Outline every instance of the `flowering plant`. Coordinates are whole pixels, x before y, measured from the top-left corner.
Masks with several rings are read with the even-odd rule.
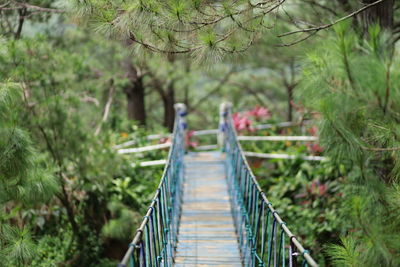
[[[254,128],[252,127],[253,123],[252,119],[259,121],[264,119],[268,119],[272,116],[270,112],[267,108],[259,106],[256,106],[256,107],[248,111],[247,111],[240,113],[234,113],[232,116],[234,126],[237,131],[254,131]]]
[[[259,106],[256,106],[255,108],[251,110],[246,112],[245,115],[252,117],[256,120],[268,119],[271,118],[271,113],[268,108],[263,107]]]
[[[252,126],[252,122],[249,118],[249,117],[245,115],[241,115],[240,113],[234,113],[232,117],[234,126],[237,131],[241,131],[246,130],[251,131],[254,129],[250,126]]]
[[[306,144],[306,145],[311,153],[315,155],[320,155],[324,150],[324,148],[317,142],[313,142],[315,143],[310,143]],[[308,129],[308,132],[313,136],[317,136],[318,130],[317,126],[314,125]]]

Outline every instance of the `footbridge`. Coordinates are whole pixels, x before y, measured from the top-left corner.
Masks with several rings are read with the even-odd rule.
[[[219,151],[201,152],[187,152],[185,147],[187,126],[186,119],[186,107],[179,103],[176,107],[176,119],[169,153],[162,176],[154,197],[132,241],[128,246],[125,256],[117,266],[122,267],[187,267],[239,267],[318,266],[308,251],[302,245],[300,241],[283,220],[285,214],[279,214],[261,188],[248,164],[234,127],[229,105],[224,105],[220,112],[219,142],[221,147]]]

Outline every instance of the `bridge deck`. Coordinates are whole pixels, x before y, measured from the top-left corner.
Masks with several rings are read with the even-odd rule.
[[[185,158],[185,176],[181,223],[179,230],[177,253],[175,259],[175,267],[204,267],[208,266],[217,267],[242,267],[238,244],[232,217],[227,184],[225,177],[225,167],[222,154],[218,152],[203,152],[199,153],[189,153]]]

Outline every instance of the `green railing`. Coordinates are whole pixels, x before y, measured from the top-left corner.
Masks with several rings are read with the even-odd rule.
[[[226,108],[222,110],[220,127],[223,145],[226,153],[227,171],[228,182],[231,199],[231,205],[241,253],[243,265],[247,267],[252,266],[265,267],[290,266],[318,266],[309,253],[292,233],[268,200],[258,183],[247,162],[240,144],[238,141],[236,131],[234,127],[229,106],[226,104]]]
[[[182,191],[183,169],[183,158],[185,149],[186,109],[183,104],[176,104],[176,110],[175,123],[174,127],[172,145],[170,149],[165,169],[156,193],[139,228],[138,228],[133,240],[129,245],[128,249],[123,259],[118,265],[120,267],[154,267],[169,267],[173,265],[173,261],[177,239],[178,229],[180,216]]]

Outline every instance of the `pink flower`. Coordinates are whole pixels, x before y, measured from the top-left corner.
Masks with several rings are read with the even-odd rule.
[[[308,132],[313,136],[317,136],[318,129],[317,126],[313,125],[315,126],[312,126],[312,127],[308,129]]]
[[[194,131],[192,130],[191,130],[187,132],[186,139],[186,143],[189,148],[196,148],[199,144],[198,142],[194,141],[191,140],[194,135]]]
[[[313,181],[309,190],[310,193],[313,194],[315,193],[316,189],[317,186],[316,181]]]
[[[189,130],[187,133],[187,137],[190,138],[193,136],[194,136],[194,132],[196,131],[193,130]]]
[[[316,154],[321,154],[324,150],[324,148],[317,143],[313,143],[315,144],[307,144],[307,146],[309,149],[311,153]]]
[[[169,137],[164,137],[160,138],[160,139],[158,143],[161,144],[167,143],[171,142],[171,138]]]
[[[255,108],[247,112],[246,111],[246,115],[254,117],[256,120],[263,119],[267,119],[271,117],[271,113],[270,112],[267,108],[259,106],[256,106]]]
[[[325,195],[328,189],[328,186],[326,184],[322,184],[317,180],[318,181],[313,181],[311,184],[311,186],[307,186],[306,188],[308,193],[313,195],[317,195],[321,196]]]
[[[251,120],[245,115],[243,116],[238,113],[234,113],[232,117],[235,129],[238,131],[248,130],[251,131],[253,130],[251,126],[252,124]]]
[[[199,146],[199,143],[197,142],[190,142],[192,141],[188,142],[188,146],[191,148],[195,148]]]
[[[327,185],[326,184],[323,184],[319,185],[319,195],[322,196],[326,193],[327,189]]]

